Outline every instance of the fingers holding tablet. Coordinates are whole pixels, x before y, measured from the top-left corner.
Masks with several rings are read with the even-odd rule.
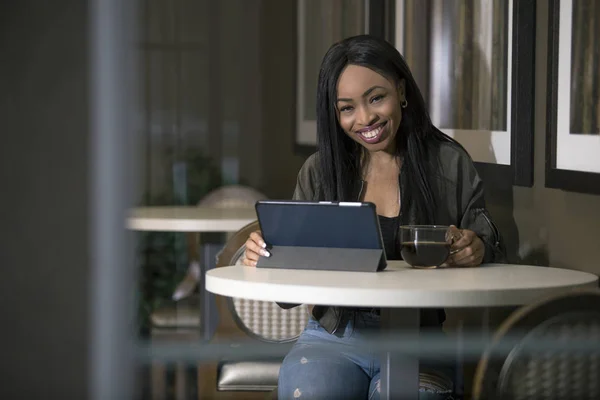
[[[270,253],[266,249],[266,245],[259,230],[251,233],[245,244],[246,247],[244,261],[243,259],[243,264],[249,266],[256,266],[258,261],[259,257],[269,257]]]

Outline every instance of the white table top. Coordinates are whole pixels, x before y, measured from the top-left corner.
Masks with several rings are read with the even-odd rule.
[[[127,222],[127,228],[132,230],[143,231],[199,232],[235,232],[257,219],[254,208],[238,208],[234,209],[201,207],[195,206],[157,206],[155,207],[140,207],[131,210]]]
[[[598,277],[592,274],[573,270],[531,266],[499,264],[490,264],[475,268],[459,268],[426,270],[409,268],[403,261],[389,261],[386,271],[374,273],[272,269],[238,266],[218,268],[208,271],[206,275],[206,289],[210,292],[225,296],[267,301],[345,306],[388,307],[481,307],[523,305],[544,297],[579,288],[597,288]]]

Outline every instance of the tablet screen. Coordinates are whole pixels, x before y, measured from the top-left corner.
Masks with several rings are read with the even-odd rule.
[[[327,203],[284,201],[285,202],[261,201],[256,204],[257,214],[265,242],[270,246],[328,247],[336,248],[383,249],[379,225],[374,205],[370,203]]]

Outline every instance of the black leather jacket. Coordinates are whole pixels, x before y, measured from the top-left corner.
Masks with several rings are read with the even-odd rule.
[[[436,211],[437,225],[455,225],[459,228],[472,230],[480,237],[485,246],[484,263],[501,262],[505,261],[505,250],[502,238],[485,205],[483,184],[469,155],[459,146],[451,142],[444,142],[439,145],[439,156],[441,167],[441,173],[435,180],[434,193],[437,193],[439,209]],[[320,201],[317,176],[319,172],[318,152],[309,157],[299,172],[293,199],[298,200]],[[343,309],[322,305],[316,305],[312,311],[313,316],[329,332],[333,334],[344,319]],[[441,324],[438,311],[429,309],[421,312],[421,326],[433,326]],[[401,208],[400,224],[415,224],[415,210]],[[356,201],[362,201],[364,181],[356,181],[354,187],[354,197]],[[401,195],[405,194],[402,171],[399,178]],[[284,308],[291,308],[298,305],[290,304],[278,304]]]

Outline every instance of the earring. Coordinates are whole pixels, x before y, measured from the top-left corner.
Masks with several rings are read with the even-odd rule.
[[[401,107],[404,108],[406,108],[408,104],[407,100],[405,98],[401,103]]]

